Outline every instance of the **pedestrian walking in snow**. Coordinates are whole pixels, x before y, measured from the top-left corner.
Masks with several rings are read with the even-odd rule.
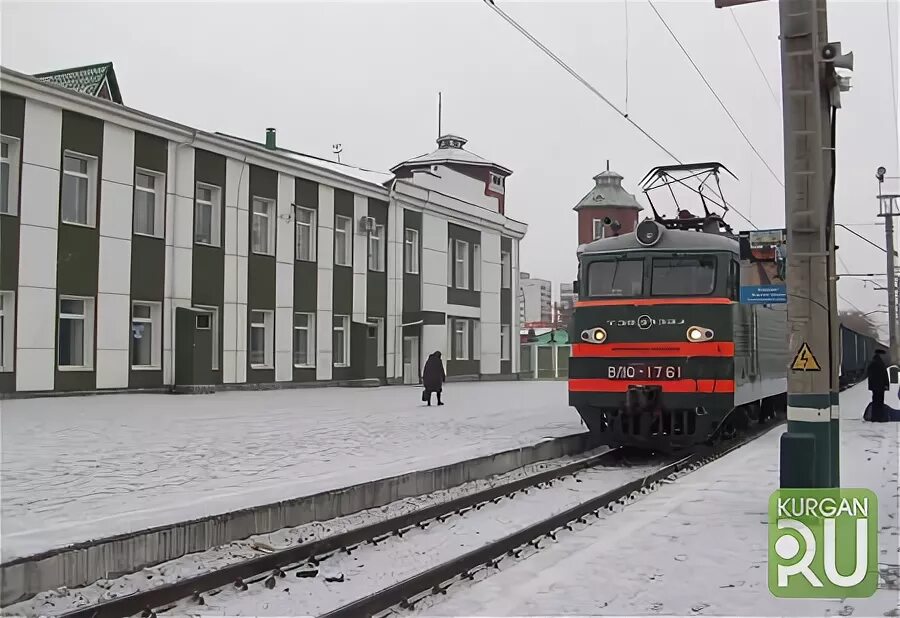
[[[423,397],[423,401],[426,401],[429,407],[431,404],[431,393],[436,393],[438,406],[444,405],[441,400],[442,384],[446,381],[446,377],[443,365],[441,359],[441,351],[436,351],[429,356],[424,366],[422,377],[424,389]]]
[[[871,415],[872,422],[885,422],[887,418],[886,410],[884,404],[884,393],[888,390],[890,382],[886,365],[883,359],[884,350],[877,349],[867,368],[868,389],[872,392]]]

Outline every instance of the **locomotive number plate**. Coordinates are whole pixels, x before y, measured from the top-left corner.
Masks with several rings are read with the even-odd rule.
[[[675,380],[682,378],[682,368],[677,366],[667,365],[660,365],[641,363],[636,364],[631,364],[613,365],[608,367],[608,379],[619,380]]]

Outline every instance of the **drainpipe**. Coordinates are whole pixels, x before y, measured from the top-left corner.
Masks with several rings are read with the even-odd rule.
[[[402,334],[404,325],[401,324],[395,327],[394,338],[395,338],[394,359],[394,379],[399,378],[402,382],[403,376],[403,341]],[[395,282],[393,292],[395,300],[393,308],[398,320],[402,321],[402,294],[399,286]],[[390,212],[391,203],[396,201],[396,194],[395,189],[397,180],[396,176],[392,181],[389,190],[389,214]],[[399,269],[399,274],[400,280],[402,283],[403,269],[403,255],[401,251],[399,262],[399,267],[395,264]],[[388,283],[390,286],[390,273],[388,273]],[[403,229],[401,224],[400,229]]]

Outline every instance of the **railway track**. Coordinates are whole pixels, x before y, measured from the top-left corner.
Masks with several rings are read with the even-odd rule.
[[[167,612],[182,613],[185,606],[201,606],[223,591],[243,592],[253,587],[273,588],[291,573],[298,577],[306,577],[317,569],[320,563],[339,554],[349,555],[361,547],[378,545],[392,538],[403,538],[408,532],[443,523],[452,517],[478,511],[490,504],[548,487],[568,477],[596,467],[627,465],[630,452],[625,449],[614,449],[569,464],[392,518],[223,567],[181,580],[69,611],[62,616],[85,618],[140,615],[146,618],[154,618]],[[576,523],[587,523],[587,518],[626,502],[640,493],[648,493],[666,479],[701,466],[741,446],[777,424],[769,423],[745,438],[718,444],[677,459],[670,459],[650,473],[496,540],[372,593],[323,614],[329,618],[373,616],[398,605],[403,608],[413,607],[419,598],[446,591],[446,582],[459,578],[472,579],[478,570],[495,568],[506,557],[516,558],[530,545],[538,547],[542,538],[554,539],[559,530],[572,530]]]
[[[596,467],[628,465],[629,450],[618,447],[568,464],[421,509],[334,535],[229,565],[175,582],[74,609],[60,615],[75,618],[96,618],[140,615],[148,617],[163,613],[179,601],[190,599],[199,604],[204,604],[204,594],[215,594],[225,586],[245,591],[251,586],[259,584],[270,586],[273,582],[291,572],[317,566],[337,553],[350,554],[362,546],[379,544],[393,537],[401,538],[409,531],[443,523],[454,516],[463,516],[471,511],[478,511],[486,505],[551,486],[558,481]]]

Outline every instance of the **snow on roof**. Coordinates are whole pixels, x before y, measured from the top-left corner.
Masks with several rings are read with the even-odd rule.
[[[370,170],[332,161],[279,148],[277,152],[296,160],[355,178],[359,180],[381,186],[386,182],[393,179],[393,174],[385,172]]]
[[[491,167],[509,175],[513,172],[507,168],[464,149],[467,140],[458,136],[447,134],[437,138],[438,148],[432,152],[418,156],[398,164],[391,169],[392,173],[405,166],[415,165],[443,163],[456,163]]]

